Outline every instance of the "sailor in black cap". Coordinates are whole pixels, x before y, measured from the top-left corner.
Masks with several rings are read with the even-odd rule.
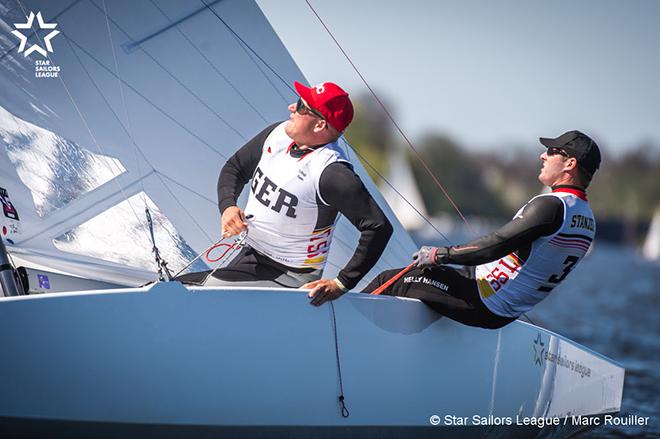
[[[385,290],[381,294],[418,298],[441,314],[467,325],[489,328],[499,328],[511,322],[540,302],[560,283],[565,279],[587,253],[594,239],[596,225],[585,191],[601,162],[601,156],[597,144],[588,136],[578,131],[569,131],[556,138],[539,138],[547,149],[539,156],[543,164],[538,179],[552,192],[536,196],[518,211],[512,220],[493,233],[473,240],[463,245],[447,247],[422,247],[414,256],[417,265]],[[380,273],[362,292],[372,292],[402,270],[396,269]],[[463,267],[451,267],[444,264],[459,264]]]

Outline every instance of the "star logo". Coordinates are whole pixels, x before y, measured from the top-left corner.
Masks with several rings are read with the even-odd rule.
[[[41,54],[42,56],[47,57],[47,52],[54,52],[50,40],[61,32],[57,30],[54,30],[58,23],[45,23],[40,11],[36,15],[37,21],[40,29],[52,29],[43,39],[46,49],[42,48],[37,44],[32,44],[26,51],[25,49],[28,38],[19,30],[26,29],[32,29],[35,16],[34,12],[30,12],[26,23],[15,23],[14,25],[16,29],[11,33],[20,39],[20,44],[18,50],[19,54],[25,50],[24,55],[26,57],[35,51]]]
[[[535,364],[540,365],[542,364],[543,355],[545,351],[545,344],[541,337],[540,331],[537,335],[536,339],[533,343],[534,359]]]

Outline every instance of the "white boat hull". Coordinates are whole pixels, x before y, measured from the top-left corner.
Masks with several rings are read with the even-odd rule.
[[[438,414],[444,427],[445,416],[467,417],[470,426],[474,416],[520,418],[613,413],[620,409],[624,370],[620,366],[555,334],[519,321],[500,330],[484,330],[463,326],[438,315],[416,300],[348,294],[334,303],[343,386],[350,417],[342,418],[338,401],[339,385],[331,306],[311,307],[304,293],[296,290],[187,288],[178,283],[161,283],[149,288],[0,298],[0,329],[5,336],[0,348],[0,418],[81,422],[220,427],[295,427],[299,428],[369,426],[429,427],[429,417]]]

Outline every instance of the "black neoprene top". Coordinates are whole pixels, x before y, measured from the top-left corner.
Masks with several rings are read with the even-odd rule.
[[[527,258],[531,250],[532,243],[537,239],[543,236],[548,236],[558,231],[562,224],[564,213],[564,205],[558,197],[550,196],[535,197],[525,205],[520,213],[509,222],[491,234],[477,238],[463,245],[440,248],[437,257],[438,263],[449,263],[473,266],[496,260],[513,252],[524,262]],[[573,190],[582,190],[572,186],[556,186],[553,190],[569,187]]]
[[[393,232],[392,225],[369,193],[360,179],[348,163],[336,162],[327,166],[320,175],[319,186],[320,195],[330,206],[325,206],[319,199],[319,216],[333,222],[338,212],[342,214],[360,231],[359,243],[353,255],[337,277],[346,288],[352,289],[376,263],[386,246]],[[271,131],[282,122],[279,122],[269,126],[239,149],[225,164],[220,174],[217,187],[219,208],[221,213],[228,207],[234,206],[245,184],[251,179],[260,160],[264,144]],[[301,150],[293,146],[290,151],[291,156],[298,157],[310,151],[309,149]]]

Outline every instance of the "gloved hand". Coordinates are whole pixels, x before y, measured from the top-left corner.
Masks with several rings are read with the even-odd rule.
[[[416,262],[416,267],[421,268],[429,268],[438,265],[447,263],[449,256],[449,247],[438,247],[424,246],[418,251],[413,254],[413,258]]]
[[[413,259],[416,260],[416,267],[420,268],[429,267],[433,266],[437,264],[436,258],[438,250],[438,248],[429,246],[422,246],[418,251],[413,254]]]

